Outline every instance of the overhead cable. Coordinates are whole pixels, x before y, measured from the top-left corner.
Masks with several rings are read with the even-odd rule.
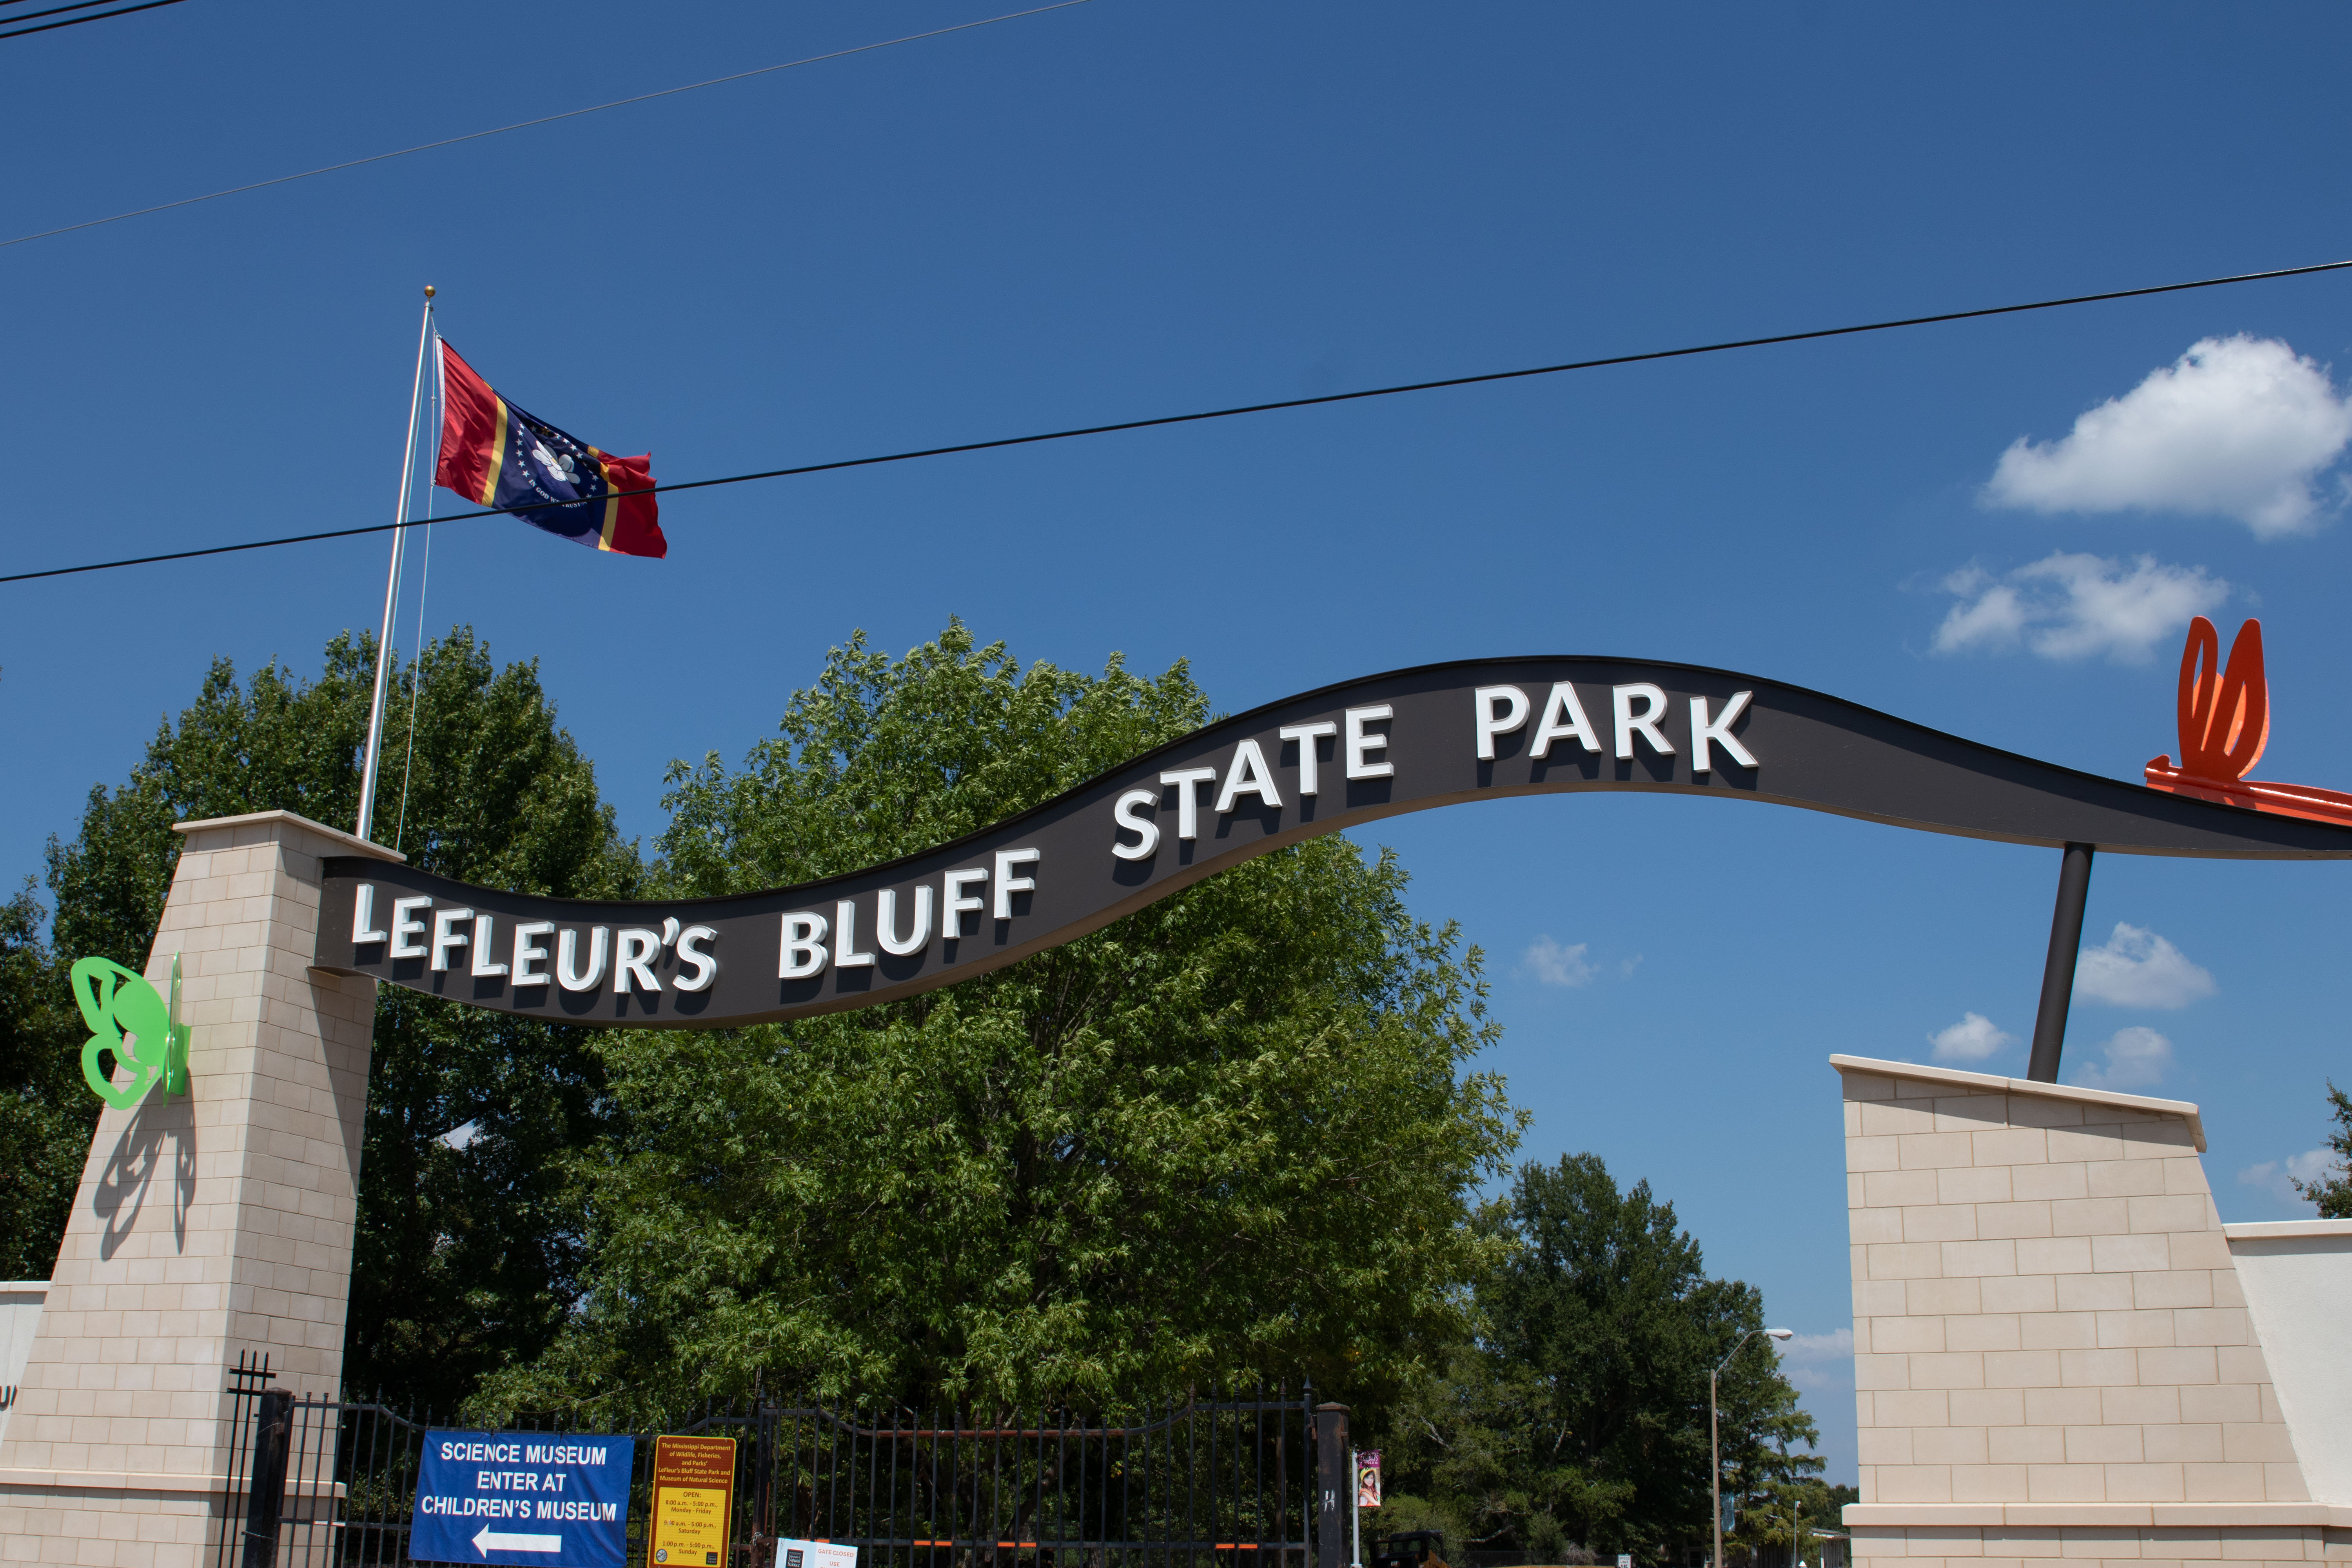
[[[614,491],[606,498],[691,490],[1381,397],[1999,316],[2350,269],[2352,259],[2331,262],[1705,343],[1217,408],[981,440]],[[426,521],[413,518],[406,522],[382,523],[2,575],[5,584],[383,532]],[[485,509],[431,520],[441,523],[514,515],[514,509]]]
[[[144,0],[142,4],[130,5],[91,15],[70,17],[67,20],[47,22],[37,26],[16,26],[0,33],[0,40],[31,35],[179,4],[183,0]],[[4,23],[29,21],[37,17],[60,15],[71,11],[93,10],[98,5],[110,4],[112,0],[81,0],[79,3],[0,19]]]
[[[126,220],[578,117],[818,63],[1084,5],[1089,0],[1057,0],[1053,4],[855,47],[497,127],[320,167],[14,237],[0,241],[1,248]],[[180,0],[150,0],[150,5],[176,4]]]

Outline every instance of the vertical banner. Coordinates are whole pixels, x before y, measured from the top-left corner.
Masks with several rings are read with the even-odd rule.
[[[1376,1509],[1382,1506],[1381,1454],[1377,1450],[1363,1450],[1357,1455],[1357,1508]]]
[[[418,1562],[543,1565],[547,1568],[625,1568],[627,1510],[635,1440],[627,1436],[428,1429],[414,1505],[408,1557]]]
[[[737,1444],[734,1438],[662,1435],[656,1439],[647,1549],[650,1568],[720,1568],[730,1563],[730,1542]]]

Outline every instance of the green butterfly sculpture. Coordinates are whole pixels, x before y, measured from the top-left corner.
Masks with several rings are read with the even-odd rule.
[[[170,1094],[188,1093],[189,1026],[179,1022],[180,960],[173,955],[170,1005],[143,976],[103,958],[84,958],[72,964],[70,977],[77,1002],[91,1034],[81,1052],[82,1073],[90,1089],[110,1106],[125,1110],[137,1104],[160,1080]],[[100,1052],[109,1051],[133,1074],[130,1083],[118,1087],[100,1068]]]

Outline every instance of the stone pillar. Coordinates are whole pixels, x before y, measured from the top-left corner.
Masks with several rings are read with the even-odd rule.
[[[1899,1063],[1832,1057],[1844,1082],[1862,1500],[1846,1510],[1857,1568],[1877,1558],[1969,1560],[1966,1568],[2032,1557],[2302,1563],[2352,1560],[2352,1498],[2313,1498],[2200,1159],[2205,1131],[2194,1104]]]
[[[321,857],[363,855],[398,860],[390,851],[286,812],[178,824],[185,840],[145,974],[167,995],[173,953],[181,956],[183,1018],[192,1026],[189,1095],[173,1098],[159,1086],[132,1110],[102,1112],[0,1455],[0,1561],[174,1568],[211,1562],[229,1457],[226,1375],[242,1352],[268,1357],[278,1387],[334,1398],[339,1389],[375,993],[373,981],[311,969]]]

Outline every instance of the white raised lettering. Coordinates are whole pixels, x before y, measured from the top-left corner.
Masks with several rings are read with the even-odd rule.
[[[422,921],[409,919],[412,912],[431,908],[433,900],[429,896],[417,896],[394,900],[391,942],[387,950],[387,958],[397,959],[425,957],[427,952],[424,945],[408,942],[408,937],[424,935],[426,924]]]
[[[719,933],[714,929],[704,924],[684,928],[677,939],[677,952],[681,963],[693,966],[695,972],[690,975],[682,974],[673,981],[676,990],[687,993],[698,993],[709,988],[719,968],[714,956],[701,949],[698,944],[715,941]]]
[[[1531,743],[1530,754],[1533,759],[1546,759],[1554,740],[1574,737],[1588,753],[1599,753],[1603,746],[1593,731],[1572,684],[1564,681],[1555,683],[1551,688]]]
[[[908,935],[902,939],[896,934],[897,912],[897,889],[885,889],[877,895],[877,936],[883,951],[895,956],[907,956],[921,952],[930,939],[934,916],[934,891],[927,882],[913,889],[914,917]]]
[[[1337,722],[1326,721],[1309,724],[1285,726],[1276,731],[1283,742],[1296,742],[1298,747],[1299,793],[1302,796],[1316,796],[1318,793],[1318,761],[1316,743],[1318,739],[1337,735]]]
[[[470,973],[476,978],[506,976],[509,972],[507,963],[494,962],[495,943],[494,917],[484,914],[476,918],[470,946],[471,959]]]
[[[1033,877],[1014,877],[1012,873],[1016,867],[1038,864],[1042,853],[1034,847],[996,852],[995,857],[994,919],[1008,920],[1013,919],[1012,898],[1015,892],[1034,891],[1036,885]]]
[[[473,920],[474,911],[466,908],[438,909],[433,914],[430,969],[436,973],[447,972],[449,965],[448,953],[450,949],[468,945],[468,934],[456,931],[457,924]]]
[[[589,963],[584,973],[577,969],[577,931],[565,928],[559,932],[556,971],[557,981],[566,991],[583,992],[594,989],[604,979],[607,963],[609,928],[598,926],[592,929]]]
[[[779,978],[787,980],[810,978],[823,972],[828,958],[824,942],[830,926],[824,916],[811,912],[796,912],[782,916]]]
[[[1709,721],[1707,699],[1694,696],[1689,702],[1694,750],[1693,773],[1706,773],[1711,771],[1710,742],[1721,744],[1738,764],[1752,770],[1759,766],[1757,760],[1730,731],[1730,726],[1743,714],[1751,700],[1752,691],[1742,690],[1730,698],[1719,718]]]
[[[1343,757],[1345,776],[1350,780],[1393,776],[1394,769],[1392,761],[1370,762],[1366,754],[1372,751],[1388,751],[1389,735],[1366,733],[1366,723],[1393,719],[1393,707],[1388,703],[1346,710],[1344,713]]]
[[[379,942],[387,940],[384,931],[372,929],[374,915],[375,888],[373,883],[361,883],[356,887],[354,894],[354,910],[352,940],[354,944]]]
[[[1234,811],[1239,795],[1255,794],[1267,807],[1279,808],[1283,804],[1258,743],[1254,738],[1238,742],[1234,758],[1227,771],[1216,805],[1217,813],[1224,814]]]
[[[614,966],[614,990],[616,994],[628,994],[635,988],[657,994],[662,988],[651,967],[651,961],[658,956],[662,944],[659,931],[647,928],[625,928],[617,933]]]
[[[1517,731],[1526,724],[1531,704],[1524,691],[1514,685],[1477,688],[1474,694],[1478,761],[1494,761],[1496,757],[1496,737]]]
[[[552,977],[546,969],[533,966],[546,964],[550,957],[549,950],[533,940],[552,933],[557,927],[550,921],[520,922],[515,928],[513,945],[513,985],[518,988],[548,984]]]
[[[1118,858],[1132,860],[1145,858],[1155,851],[1161,835],[1156,822],[1135,815],[1140,808],[1156,806],[1160,799],[1160,791],[1149,788],[1136,788],[1124,793],[1118,801],[1113,813],[1117,827],[1133,831],[1138,837],[1138,843],[1129,845],[1115,838],[1112,852]]]
[[[856,905],[853,900],[837,900],[835,910],[836,920],[834,953],[834,962],[836,968],[868,967],[876,963],[876,955],[870,952],[861,952],[856,950]]]
[[[975,896],[966,896],[961,889],[972,884],[987,881],[988,872],[983,868],[967,868],[943,873],[942,880],[943,937],[951,941],[962,937],[961,918],[965,912],[978,913],[985,908],[984,900]]]
[[[1216,778],[1216,771],[1213,766],[1164,772],[1160,774],[1160,784],[1176,786],[1178,794],[1178,837],[1181,840],[1196,840],[1199,836],[1199,792],[1202,785]]]
[[[1656,727],[1667,710],[1667,700],[1662,689],[1654,683],[1643,682],[1612,686],[1615,756],[1622,761],[1633,758],[1633,738],[1638,731],[1660,754],[1674,755],[1673,749]],[[1637,697],[1644,703],[1643,710],[1635,713],[1633,704]]]

